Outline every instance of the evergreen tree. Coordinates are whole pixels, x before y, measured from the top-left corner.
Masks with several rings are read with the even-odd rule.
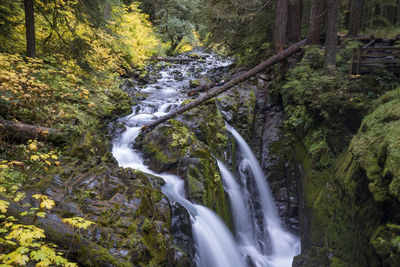
[[[34,11],[33,0],[24,0],[25,14],[26,35],[26,39],[27,49],[26,55],[33,58],[36,57],[36,45],[35,28],[34,15]]]

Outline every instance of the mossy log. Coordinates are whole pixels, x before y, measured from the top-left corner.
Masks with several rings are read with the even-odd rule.
[[[205,94],[193,101],[187,104],[149,124],[142,127],[142,130],[150,129],[180,114],[197,106],[202,104],[208,100],[230,89],[241,82],[246,80],[258,73],[271,66],[279,62],[300,50],[306,43],[306,39],[304,39],[273,56],[264,61],[255,67],[251,69],[245,73],[233,79],[221,86],[217,86],[212,88]]]
[[[55,129],[32,125],[16,122],[4,120],[0,120],[0,138],[2,138],[13,141],[25,141],[31,139],[35,139],[43,141],[49,141],[55,143],[60,143],[66,140],[65,134],[60,131]]]
[[[19,223],[29,225],[34,225],[44,230],[47,240],[54,243],[59,247],[68,251],[68,258],[79,263],[79,265],[86,266],[119,266],[123,267],[128,266],[133,266],[132,263],[114,256],[106,249],[82,237],[74,232],[57,217],[49,215],[43,218],[30,215],[21,216],[21,212],[27,212],[28,210],[5,197],[0,195],[0,200],[4,200],[10,203],[7,210],[6,215],[11,216],[17,219]]]

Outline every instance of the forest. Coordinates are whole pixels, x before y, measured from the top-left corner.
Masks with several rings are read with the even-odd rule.
[[[330,266],[335,267],[398,266],[400,261],[400,0],[78,0],[0,0],[0,266],[87,266],[308,267]]]

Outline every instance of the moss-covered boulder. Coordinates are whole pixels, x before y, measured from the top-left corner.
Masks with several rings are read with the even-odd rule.
[[[225,120],[233,126],[242,135],[249,139],[252,135],[253,125],[255,117],[255,108],[256,102],[255,95],[255,91],[257,87],[248,83],[244,83],[237,86],[220,95],[217,100],[217,104],[223,115]]]
[[[166,123],[160,125],[140,138],[142,147],[148,159],[150,166],[158,172],[167,171],[175,172],[185,179],[186,191],[189,199],[206,206],[215,211],[228,225],[232,225],[229,206],[224,191],[216,160],[212,156],[212,148],[222,147],[226,146],[226,139],[216,135],[217,131],[221,131],[221,115],[215,116],[208,115],[209,122],[206,117],[194,117],[189,121],[190,114],[185,114],[181,121],[175,120],[170,120]],[[224,142],[213,143],[210,149],[207,143],[219,138]],[[220,120],[219,125],[215,123],[216,118]],[[210,139],[204,142],[199,140],[198,136],[204,140]],[[214,135],[212,132],[211,128],[215,129]],[[210,111],[205,108],[205,112]]]
[[[378,106],[373,113],[369,115],[364,119],[359,132],[352,141],[349,150],[352,155],[353,162],[365,172],[368,179],[368,187],[376,201],[381,202],[393,200],[400,201],[400,170],[399,166],[400,158],[400,104],[399,89],[387,94],[377,102]],[[352,181],[350,177],[345,176],[350,184]]]

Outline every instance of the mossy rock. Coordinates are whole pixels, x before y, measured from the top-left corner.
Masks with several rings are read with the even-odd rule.
[[[66,154],[69,156],[83,160],[93,156],[101,158],[110,150],[111,146],[110,141],[101,134],[96,132],[92,132],[88,131],[75,141],[67,151]]]
[[[399,265],[400,259],[400,225],[394,224],[386,224],[388,225],[378,227],[371,238],[371,243],[375,250],[382,260],[382,266],[389,266],[394,267]]]
[[[400,99],[396,93],[400,88],[393,92],[389,93],[393,100],[389,100],[388,96],[384,96],[377,103],[386,102],[377,107],[373,112],[364,119],[359,132],[352,141],[349,150],[352,155],[353,160],[364,170],[369,181],[369,189],[373,195],[375,200],[379,202],[387,201],[394,197],[398,201],[400,201],[400,170],[397,165],[400,161],[400,148],[398,144],[400,143]]]
[[[189,154],[191,150],[196,150],[197,146],[202,146],[194,135],[185,125],[178,121],[174,120],[169,120],[168,123],[160,125],[148,133],[144,135],[142,142],[142,147],[145,153],[151,158],[150,162],[155,170],[160,172],[171,170],[173,166],[177,164],[179,160]]]
[[[254,91],[257,87],[246,83],[236,86],[230,90],[220,95],[217,99],[217,104],[223,115],[225,120],[230,124],[243,136],[248,137],[252,137],[252,131],[255,118],[255,112],[256,100]]]
[[[229,205],[225,195],[222,182],[216,161],[212,156],[212,152],[209,146],[199,140],[197,136],[207,139],[206,136],[210,136],[208,142],[212,139],[215,140],[216,136],[212,136],[212,126],[217,131],[222,129],[221,124],[224,126],[222,118],[217,116],[206,113],[203,117],[212,119],[211,123],[207,121],[203,122],[194,118],[191,120],[194,126],[190,128],[186,125],[191,114],[185,114],[182,122],[175,120],[170,120],[166,123],[158,126],[150,132],[146,133],[142,138],[141,145],[148,159],[150,166],[158,172],[165,171],[171,171],[175,172],[185,179],[186,191],[188,194],[189,199],[206,206],[215,211],[228,225],[232,225]],[[223,147],[227,144],[219,142],[219,144],[212,144],[215,149],[216,153],[222,153],[222,150],[217,150],[215,147]]]
[[[192,109],[184,113],[181,120],[190,130],[194,132],[198,140],[207,145],[210,149],[212,153],[218,157],[223,158],[223,151],[227,149],[227,144],[226,129],[225,122],[214,100],[211,100],[198,107]]]

